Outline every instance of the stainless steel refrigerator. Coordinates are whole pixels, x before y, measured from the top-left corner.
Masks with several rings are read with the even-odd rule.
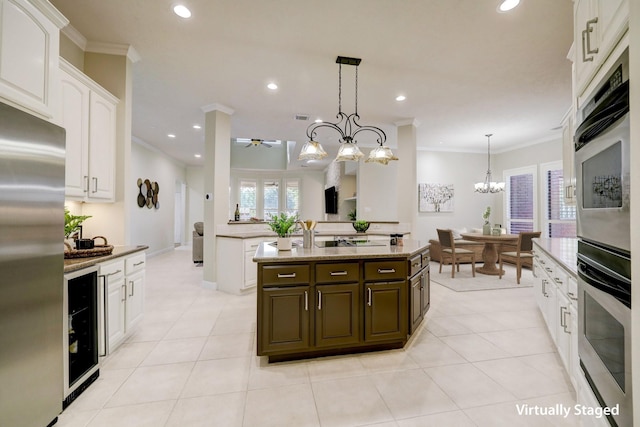
[[[64,129],[0,102],[0,426],[44,427],[55,423],[62,409],[63,391],[63,261],[65,160],[65,133]]]

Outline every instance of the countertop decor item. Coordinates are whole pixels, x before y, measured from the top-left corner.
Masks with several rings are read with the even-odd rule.
[[[102,236],[97,236],[89,240],[102,239],[104,244],[98,245],[94,244],[93,248],[87,249],[74,249],[66,242],[64,242],[65,247],[64,254],[64,259],[77,258],[81,258],[98,256],[102,256],[111,254],[114,248],[114,245],[109,245],[106,238]]]
[[[292,246],[291,241],[291,235],[296,229],[298,219],[298,215],[289,215],[282,211],[279,215],[273,215],[268,223],[271,229],[278,235],[277,246],[278,250],[291,250]]]
[[[81,224],[92,216],[84,215],[72,215],[66,206],[64,209],[64,216],[65,220],[64,227],[65,238],[69,238],[75,233],[81,230]]]
[[[371,224],[367,221],[363,220],[357,220],[352,223],[353,228],[358,232],[359,232],[363,233],[367,231],[370,225]]]
[[[483,235],[490,235],[491,233],[491,228],[489,220],[491,212],[491,207],[487,206],[482,216],[483,220],[484,220],[483,229]]]
[[[319,142],[315,141],[317,128],[330,128],[340,134],[339,142],[341,145],[335,161],[357,161],[364,156],[357,145],[356,135],[361,132],[371,132],[376,135],[379,146],[372,150],[366,162],[375,162],[387,165],[389,161],[398,159],[385,144],[386,140],[386,133],[378,127],[367,125],[363,126],[358,123],[360,119],[358,112],[358,68],[362,59],[338,56],[335,62],[339,64],[338,113],[336,117],[340,120],[336,123],[320,121],[314,123],[309,126],[306,133],[308,140],[302,148],[298,160],[320,160],[328,155]],[[348,115],[342,111],[342,64],[355,66],[355,112]]]
[[[494,193],[501,192],[505,190],[505,182],[497,182],[493,181],[491,169],[490,164],[490,137],[494,134],[486,134],[488,141],[488,167],[484,182],[479,182],[475,184],[475,192],[484,193]]]

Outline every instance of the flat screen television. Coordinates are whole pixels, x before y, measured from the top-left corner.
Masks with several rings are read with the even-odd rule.
[[[338,193],[335,186],[325,189],[325,213],[330,214],[338,214]]]

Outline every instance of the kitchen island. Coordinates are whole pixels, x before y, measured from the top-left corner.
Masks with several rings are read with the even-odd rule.
[[[408,238],[401,247],[373,241],[371,245],[303,248],[298,246],[289,251],[278,251],[272,243],[260,243],[253,259],[257,264],[257,355],[269,356],[269,361],[276,361],[404,347],[411,333],[420,325],[429,306],[429,245]]]

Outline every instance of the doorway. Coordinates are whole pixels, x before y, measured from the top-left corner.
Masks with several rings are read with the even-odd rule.
[[[185,228],[186,206],[186,184],[180,180],[176,180],[175,184],[174,223],[174,246],[177,247],[185,244]]]

